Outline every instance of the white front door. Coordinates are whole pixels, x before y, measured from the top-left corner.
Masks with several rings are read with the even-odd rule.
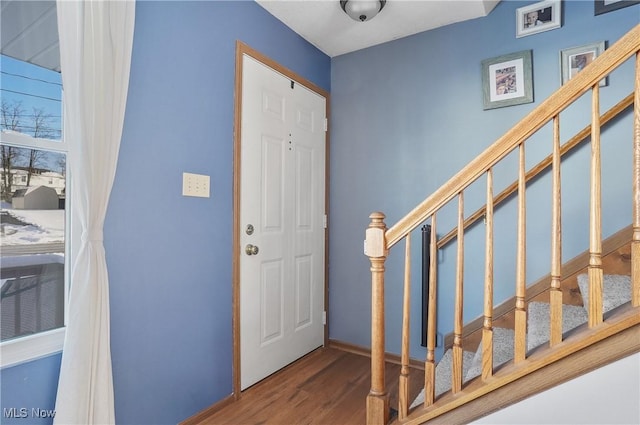
[[[244,54],[242,78],[240,215],[240,324],[241,386],[243,390],[323,344],[324,340],[323,311],[324,307],[325,137],[325,115],[326,99],[250,57]]]

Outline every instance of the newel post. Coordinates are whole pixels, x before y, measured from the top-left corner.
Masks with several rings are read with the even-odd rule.
[[[385,262],[388,250],[387,251],[385,236],[386,226],[384,222],[385,214],[378,212],[374,212],[370,216],[371,221],[366,231],[365,248],[365,254],[371,260],[372,288],[372,330],[371,353],[371,387],[367,399],[367,408],[366,421],[367,425],[383,425],[387,423],[389,418],[389,397],[385,389],[385,362],[384,295],[384,280]]]

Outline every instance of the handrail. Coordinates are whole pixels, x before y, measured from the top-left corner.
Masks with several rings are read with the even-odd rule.
[[[385,232],[386,248],[390,248],[434,213],[454,198],[459,193],[536,132],[552,119],[556,115],[589,90],[603,78],[640,50],[640,23],[626,34],[613,46],[601,54],[598,60],[594,61],[543,102],[493,144],[450,179],[409,213]]]
[[[632,93],[626,97],[606,112],[601,115],[600,120],[602,127],[614,118],[620,113],[634,104],[634,94]],[[578,145],[591,135],[591,125],[587,125],[561,147],[560,154],[561,157]],[[549,155],[529,170],[526,175],[525,180],[527,183],[538,175],[552,164],[552,155]],[[493,206],[498,206],[517,190],[519,182],[515,181],[497,195],[494,199]],[[466,229],[485,215],[485,209],[486,205],[484,205],[467,217],[464,222],[464,229]],[[439,239],[436,247],[441,248],[445,246],[451,241],[455,239],[457,234],[457,227],[451,230]]]

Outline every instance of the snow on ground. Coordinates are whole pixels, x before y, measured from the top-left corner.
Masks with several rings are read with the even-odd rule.
[[[7,213],[29,225],[24,226],[7,223],[2,222],[2,227],[3,231],[0,237],[2,245],[30,244],[43,243],[64,242],[64,232],[65,210],[20,210],[5,208],[11,204],[2,202],[2,211]]]

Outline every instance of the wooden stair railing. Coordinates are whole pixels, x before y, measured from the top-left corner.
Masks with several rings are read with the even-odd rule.
[[[372,290],[371,390],[367,398],[367,424],[386,424],[389,420],[389,396],[385,391],[384,358],[385,354],[384,307],[385,261],[391,248],[403,238],[406,242],[400,389],[398,416],[399,423],[420,423],[436,417],[575,353],[582,349],[640,324],[640,215],[640,26],[639,24],[542,103],[487,149],[388,230],[382,213],[371,213],[371,222],[366,231],[365,253],[371,260]],[[431,221],[431,255],[430,282],[436,282],[437,249],[455,237],[457,243],[451,392],[455,395],[463,391],[462,363],[464,263],[464,229],[482,216],[486,221],[484,297],[482,339],[482,385],[475,385],[459,397],[435,399],[436,284],[430,284],[428,299],[427,353],[425,363],[425,403],[418,413],[409,412],[409,332],[410,232],[427,220]],[[601,126],[627,108],[633,101],[633,160],[631,268],[631,313],[626,312],[624,317],[607,321],[609,326],[600,326],[604,321],[602,301],[603,295],[600,134]],[[560,172],[561,156],[578,144],[589,135],[591,139],[589,246],[589,280],[588,331],[582,339],[563,345],[562,324],[561,251],[561,209]],[[526,344],[527,313],[525,304],[526,280],[526,182],[550,164],[552,168],[552,200],[550,296],[551,314],[549,355],[527,359]],[[511,195],[516,189],[518,216],[517,235],[514,357],[512,367],[501,369],[500,376],[493,374],[493,248],[494,206]],[[601,117],[600,110],[599,82],[635,54],[634,93]],[[591,111],[591,125],[561,147],[560,140],[560,113],[589,90],[592,94]],[[548,122],[553,124],[553,148],[550,156],[528,172],[525,167],[525,142]],[[493,196],[493,167],[516,149],[519,153],[518,181],[497,196]],[[486,174],[486,206],[466,219],[464,215],[464,190]],[[458,223],[456,229],[437,242],[436,218],[438,211],[456,197],[458,201]]]
[[[603,267],[607,274],[631,276],[631,248],[632,226],[628,225],[603,241]],[[565,306],[583,306],[583,299],[578,282],[578,276],[587,273],[589,258],[589,252],[588,248],[574,258],[563,261],[560,285]],[[494,327],[513,329],[515,310],[515,295],[493,306],[492,323]],[[552,275],[551,272],[528,284],[525,300],[527,304],[534,302],[549,303],[550,299]],[[483,314],[473,320],[466,322],[463,331],[463,345],[465,351],[475,352],[481,344],[485,315]],[[444,335],[443,343],[444,351],[453,346],[453,332]],[[416,365],[416,360],[411,364]]]
[[[620,114],[624,112],[634,104],[634,93],[631,93],[618,103],[600,116],[600,121],[602,128]],[[591,134],[591,125],[588,125],[560,147],[560,158],[586,140]],[[552,164],[553,156],[549,155],[525,173],[527,184],[536,178]],[[508,199],[518,189],[518,183],[517,181],[507,187],[493,198],[493,207],[496,207]],[[480,218],[485,217],[485,205],[467,217],[464,222],[464,228],[465,230],[477,222]],[[438,249],[442,248],[455,239],[457,232],[457,226],[436,241]]]

